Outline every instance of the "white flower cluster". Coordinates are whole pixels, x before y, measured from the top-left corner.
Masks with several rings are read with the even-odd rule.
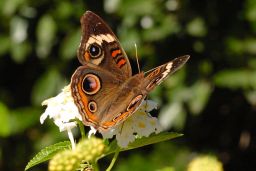
[[[54,120],[54,122],[59,128],[60,132],[65,131],[69,132],[68,133],[69,138],[71,142],[73,150],[75,147],[75,143],[73,135],[71,129],[77,126],[76,122],[71,120],[78,119],[82,122],[82,118],[77,108],[71,95],[71,93],[70,84],[62,89],[62,92],[60,93],[56,96],[46,100],[42,102],[42,105],[47,105],[45,112],[41,115],[40,120],[41,124],[43,124],[46,118],[49,116],[49,118]]]
[[[152,110],[157,107],[156,103],[152,101],[148,100],[143,102],[138,110],[130,117],[122,123],[109,130],[104,132],[100,132],[103,136],[103,138],[111,138],[115,135],[119,146],[124,148],[128,146],[128,144],[136,139],[136,136],[140,137],[144,136],[148,136],[152,133],[158,133],[161,131],[161,127],[157,119],[157,118],[151,116],[148,112]],[[54,97],[46,100],[41,105],[47,105],[45,112],[41,115],[40,120],[41,124],[43,124],[48,115],[50,119],[53,119],[55,124],[59,127],[60,131],[67,131],[73,148],[75,148],[74,138],[72,134],[71,129],[77,126],[77,123],[73,119],[78,119],[82,122],[82,118],[75,104],[71,94],[70,84],[63,89],[61,93]],[[95,128],[91,128],[89,135],[96,132]]]
[[[156,108],[158,108],[157,107],[156,103],[150,100],[146,100],[148,101],[143,101],[143,102],[138,110],[130,117],[121,124],[118,125],[106,132],[100,132],[103,136],[103,138],[112,138],[115,134],[116,136],[117,142],[120,147],[127,147],[129,143],[134,141],[136,137],[136,136],[141,137],[143,136],[148,137],[152,132],[158,133],[162,130],[160,125],[156,117],[152,117],[148,112]]]

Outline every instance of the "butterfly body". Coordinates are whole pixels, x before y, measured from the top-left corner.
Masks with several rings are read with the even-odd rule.
[[[159,85],[166,77],[177,70],[188,60],[189,56],[180,57],[160,66],[145,74],[143,72],[133,75],[128,57],[120,45],[117,38],[111,30],[100,17],[89,11],[81,17],[82,33],[82,39],[77,53],[79,61],[82,65],[74,73],[71,80],[71,89],[72,95],[82,117],[85,125],[91,126],[100,131],[105,131],[121,123],[135,112],[149,92],[153,90],[155,86]]]

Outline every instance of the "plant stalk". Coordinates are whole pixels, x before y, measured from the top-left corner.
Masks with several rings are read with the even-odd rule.
[[[87,138],[86,137],[83,123],[82,122],[78,120],[77,122],[78,122],[79,127],[81,134],[81,136],[83,140]]]
[[[120,150],[121,149],[117,149],[115,152],[114,157],[113,157],[111,162],[109,166],[106,170],[107,171],[111,171],[111,170],[113,167],[118,157]]]

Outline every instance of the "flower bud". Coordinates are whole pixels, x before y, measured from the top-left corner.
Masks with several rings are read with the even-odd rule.
[[[199,156],[195,158],[189,163],[187,171],[223,171],[223,167],[221,162],[216,159],[216,157],[212,156],[205,155],[203,156]]]
[[[80,160],[79,158],[74,151],[69,150],[65,150],[55,155],[49,163],[48,170],[51,171],[72,171],[76,169],[80,164]]]
[[[103,154],[105,147],[105,146],[102,139],[97,138],[93,137],[90,138],[79,142],[75,150],[76,154],[78,155],[81,160],[88,162],[94,161]]]

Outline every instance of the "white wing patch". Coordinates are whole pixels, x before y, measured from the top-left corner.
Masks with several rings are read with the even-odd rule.
[[[162,77],[157,81],[157,85],[159,85],[163,80],[164,79],[165,79],[170,72],[173,64],[173,62],[169,62],[166,67],[166,70],[162,73]]]
[[[115,39],[112,35],[108,34],[101,34],[97,35],[92,35],[88,40],[86,44],[86,49],[88,48],[90,44],[96,43],[100,45],[103,43],[103,40],[109,43],[115,41]]]

